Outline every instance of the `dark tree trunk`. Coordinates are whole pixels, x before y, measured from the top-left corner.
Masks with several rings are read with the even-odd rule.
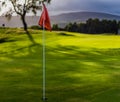
[[[27,24],[25,19],[25,15],[23,15],[22,17],[21,15],[22,22],[24,26],[24,30],[27,31],[28,29]]]
[[[34,45],[36,43],[33,38],[31,34],[29,33],[27,24],[25,19],[25,15],[22,15],[21,18],[24,28],[24,29],[30,40]]]

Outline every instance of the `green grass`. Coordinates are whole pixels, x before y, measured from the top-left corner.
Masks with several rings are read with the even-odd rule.
[[[47,102],[120,102],[120,36],[110,35],[93,35],[81,34],[66,32],[45,32],[46,34],[46,83],[47,81],[46,90],[46,95],[48,99]],[[6,38],[6,42],[0,43],[0,102],[42,102],[41,97],[42,99],[42,31],[34,30],[30,30],[35,40],[39,44],[33,46],[27,37],[21,29],[11,29],[1,30],[0,28],[0,38]]]

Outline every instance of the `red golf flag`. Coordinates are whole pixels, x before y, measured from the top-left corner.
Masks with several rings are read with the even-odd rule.
[[[46,7],[44,3],[43,4],[43,12],[42,13],[39,21],[39,25],[45,28],[46,28],[46,29],[51,31],[52,27],[51,29],[51,25],[49,15]]]

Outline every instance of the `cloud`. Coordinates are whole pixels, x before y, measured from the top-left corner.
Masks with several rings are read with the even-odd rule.
[[[118,14],[120,15],[120,7],[119,3],[120,5],[120,0],[52,0],[51,5],[48,6],[49,10],[52,12],[63,12],[78,11],[92,11],[101,12],[105,12],[109,13]]]

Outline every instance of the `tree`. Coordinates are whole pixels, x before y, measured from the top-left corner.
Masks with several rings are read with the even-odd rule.
[[[53,24],[53,25],[52,29],[55,30],[59,30],[58,24]]]
[[[78,32],[83,33],[88,33],[87,29],[87,25],[85,23],[82,23],[78,24]]]
[[[72,32],[72,25],[74,24],[70,23],[66,25],[65,30]]]
[[[32,37],[29,33],[27,29],[28,28],[27,25],[25,17],[26,17],[26,14],[32,12],[35,16],[37,14],[37,10],[40,10],[41,8],[41,3],[42,1],[45,2],[50,3],[51,0],[42,0],[43,1],[40,0],[0,0],[0,2],[1,6],[0,4],[1,9],[0,7],[1,11],[3,9],[1,8],[8,7],[8,12],[7,10],[4,14],[9,20],[12,16],[12,15],[16,13],[18,15],[19,15],[22,21],[24,28],[24,29],[26,32],[31,41],[34,42]]]
[[[118,32],[119,27],[117,22],[118,21],[114,20],[112,22],[111,28],[113,32],[113,33],[117,34]]]
[[[75,21],[72,26],[72,31],[74,32],[78,32],[78,25]]]

